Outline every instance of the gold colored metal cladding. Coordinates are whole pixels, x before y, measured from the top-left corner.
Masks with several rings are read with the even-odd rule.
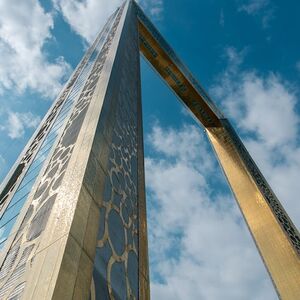
[[[140,42],[140,50],[148,61],[152,64],[155,69],[185,104],[193,113],[205,127],[216,127],[220,126],[220,122],[218,118],[215,114],[179,69],[172,61],[166,52],[162,48],[143,24],[139,21],[139,30],[140,36],[144,42]],[[203,114],[204,112],[207,118],[204,118]]]
[[[224,128],[208,128],[206,130],[209,138],[214,148],[218,158],[250,230],[266,266],[267,267],[279,294],[282,299],[286,300],[291,299],[295,300],[300,298],[300,259],[278,223],[273,213],[252,178],[242,160],[228,131]]]
[[[140,299],[146,300],[150,300],[150,288],[149,267],[148,244],[147,220],[146,205],[145,183],[144,166],[144,154],[143,143],[141,142],[138,148],[138,197],[139,201],[138,206],[139,237],[139,295]],[[142,116],[140,112],[138,121],[139,125],[137,130],[138,132],[138,137],[139,141],[143,141],[143,136],[142,123],[143,125]],[[141,101],[138,101],[138,111],[142,112]]]
[[[211,109],[206,102],[172,60],[163,48],[147,28],[142,21],[139,22],[140,42],[140,50],[144,56],[184,103],[193,113],[206,129],[207,134],[215,150],[217,156],[242,212],[259,251],[272,279],[280,298],[286,300],[293,300],[300,299],[300,260],[299,256],[284,232],[272,210],[263,195],[254,181],[247,167],[240,156],[232,137],[228,131],[223,126],[222,122],[219,118]],[[198,104],[195,110],[195,100]]]
[[[103,73],[103,78],[96,84],[94,93],[87,89],[87,98],[82,98],[82,103],[89,99],[87,109],[76,142],[66,148],[72,150],[64,176],[58,185],[59,191],[44,231],[38,239],[26,241],[22,246],[22,254],[26,246],[34,246],[34,253],[26,261],[26,269],[21,277],[15,262],[15,272],[11,277],[18,278],[16,289],[26,285],[22,299],[88,299],[92,281],[91,299],[96,299],[95,284],[92,278],[98,227],[100,219],[101,197],[95,197],[89,185],[93,185],[98,196],[102,194],[104,187],[104,176],[99,167],[93,179],[97,180],[97,185],[91,180],[84,180],[89,177],[88,168],[100,114],[105,96],[124,25],[133,1],[127,1],[124,12],[120,14],[120,23],[116,23],[116,35],[110,40],[111,44],[107,45],[105,58],[95,69],[95,77]],[[140,50],[168,84],[204,126],[218,158],[243,214],[266,266],[272,278],[281,299],[286,300],[300,299],[300,258],[278,221],[273,211],[253,178],[234,140],[234,135],[223,126],[223,121],[207,103],[172,59],[143,23],[139,21]],[[139,299],[144,300],[150,299],[148,263],[147,226],[143,164],[144,150],[139,146],[138,153],[138,195],[140,200],[138,209],[139,219]],[[138,137],[142,141],[142,126],[138,126]],[[25,240],[29,224],[22,228]],[[80,104],[76,112],[79,117],[82,108]],[[139,115],[138,125],[142,125],[142,119]],[[20,251],[17,261],[22,261]],[[103,71],[97,68],[103,63]],[[31,202],[38,203],[40,197]],[[46,175],[45,181],[49,181]]]

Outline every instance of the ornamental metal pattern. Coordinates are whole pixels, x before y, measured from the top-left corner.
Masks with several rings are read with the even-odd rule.
[[[213,102],[210,97],[204,89],[179,58],[175,52],[152,23],[139,6],[139,5],[135,4],[135,9],[140,22],[141,22],[145,25],[147,29],[157,41],[177,67],[179,67],[189,81],[196,89],[209,106],[215,113],[221,119],[223,115]],[[143,43],[148,43],[144,38]],[[150,49],[152,47],[149,45]]]
[[[87,52],[82,61],[76,69],[58,101],[54,104],[49,113],[44,119],[41,127],[37,130],[38,134],[33,143],[29,143],[29,150],[30,155],[25,155],[11,177],[3,191],[4,197],[6,200],[2,206],[0,217],[0,252],[6,244],[6,241],[12,237],[16,231],[15,224],[28,198],[38,176],[48,158],[52,148],[61,134],[66,120],[67,120],[89,74],[95,58],[96,51],[102,43],[102,38],[105,28],[98,37],[95,42]],[[16,187],[7,194],[6,192],[12,184]]]
[[[97,59],[93,69],[87,81],[69,120],[66,126],[63,134],[56,148],[44,174],[41,180],[32,202],[24,218],[11,247],[1,268],[0,275],[0,299],[19,299],[24,289],[26,284],[23,278],[26,268],[30,267],[31,262],[34,258],[34,252],[38,250],[39,243],[38,239],[45,228],[52,208],[56,199],[59,187],[62,180],[83,121],[98,81],[118,25],[122,14],[123,6],[118,12],[105,43]],[[18,292],[16,296],[16,289]]]
[[[146,58],[205,128],[254,238],[279,294],[282,299],[298,299],[300,271],[299,265],[300,239],[298,232],[230,124],[212,103],[210,98],[150,21],[134,1],[127,0],[109,19],[101,33],[86,54],[49,113],[11,175],[0,195],[1,213],[9,211],[9,205],[17,203],[19,212],[13,219],[19,222],[6,243],[7,252],[2,257],[0,273],[0,299],[16,300],[22,298],[44,299],[45,295],[60,299],[86,299],[89,293],[90,300],[120,299],[149,300],[149,285],[144,174],[139,49]],[[47,164],[36,172],[36,177],[31,178],[36,184],[29,186],[24,202],[16,202],[20,198],[18,192],[31,168],[35,165],[45,141],[49,140],[51,135],[53,142],[47,153]],[[57,125],[59,119],[60,133],[53,137],[51,132]],[[3,213],[0,220],[0,224],[10,218]],[[77,93],[72,103],[68,101],[73,92]]]
[[[278,222],[296,251],[300,256],[300,237],[299,233],[297,229],[291,221],[286,212],[280,203],[278,199],[268,184],[266,180],[251,157],[247,150],[228,121],[227,119],[223,119],[222,123],[226,129],[229,133],[241,157],[253,179],[266,200],[268,204],[272,210]]]
[[[41,144],[44,138],[53,124],[62,106],[70,92],[74,84],[88,60],[95,47],[98,42],[100,37],[93,42],[93,44],[86,53],[79,65],[60,96],[44,122],[30,145],[13,173],[1,192],[0,197],[0,209],[1,209],[13,193],[17,184],[19,179],[21,179],[27,169],[26,167],[31,163]]]
[[[112,80],[111,86],[116,96],[105,100],[103,110],[114,108],[113,118],[109,123],[101,124],[106,118],[101,119],[100,128],[111,127],[106,137],[109,141],[109,153],[107,161],[102,162],[102,167],[106,170],[105,182],[100,211],[100,223],[99,227],[91,293],[91,300],[118,299],[139,299],[139,286],[138,249],[139,245],[138,234],[138,161],[137,152],[142,143],[138,138],[138,126],[143,126],[137,122],[142,110],[137,110],[140,99],[139,59],[138,36],[136,23],[137,19],[129,17],[125,23],[116,60],[123,62],[114,72],[118,74]],[[95,165],[101,162],[91,160],[90,166]]]

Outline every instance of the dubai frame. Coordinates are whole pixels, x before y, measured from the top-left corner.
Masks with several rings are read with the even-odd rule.
[[[300,299],[300,238],[298,232],[228,121],[215,107],[208,96],[134,1],[128,0],[110,17],[104,28],[87,52],[3,183],[0,192],[1,213],[0,226],[1,240],[0,299],[101,299],[150,299],[148,265],[142,121],[140,70],[140,51],[205,129],[270,276],[281,299]]]

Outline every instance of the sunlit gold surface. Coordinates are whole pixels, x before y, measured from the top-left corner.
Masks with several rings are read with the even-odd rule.
[[[76,299],[81,300],[89,298],[97,240],[98,227],[100,219],[99,199],[92,196],[85,186],[84,179],[88,170],[87,166],[91,153],[96,130],[114,60],[122,30],[122,24],[118,30],[103,68],[101,79],[98,83],[83,123],[65,175],[60,187],[60,191],[46,228],[42,236],[39,248],[34,260],[28,268],[28,273],[26,277],[27,284],[22,299]],[[104,176],[98,176],[99,191],[103,191]],[[124,23],[126,15],[123,15],[120,22]]]
[[[140,42],[140,50],[148,61],[152,64],[155,69],[162,77],[166,81],[169,86],[191,110],[196,117],[207,127],[216,127],[220,125],[218,118],[195,89],[189,82],[176,65],[172,61],[158,43],[147,30],[144,25],[140,21],[139,28],[140,36],[144,42]],[[204,118],[203,113],[208,117]]]
[[[147,21],[142,14],[143,21],[139,22],[140,40],[140,50],[146,59],[151,63],[154,68],[206,129],[208,135],[215,150],[217,156],[242,212],[264,262],[272,279],[280,298],[286,300],[293,300],[300,299],[300,261],[299,256],[292,245],[286,234],[283,230],[266,200],[253,179],[249,171],[240,156],[232,137],[224,127],[221,119],[207,104],[205,100],[190,83],[177,65],[172,60],[164,49],[165,45],[161,45],[152,33],[156,34],[151,27],[147,28]]]
[[[261,193],[253,181],[242,161],[228,132],[223,128],[216,128],[214,129],[208,129],[207,133],[234,194],[260,252],[265,264],[268,269],[279,294],[282,299],[297,300],[300,296],[300,261],[298,256],[286,237]]]
[[[95,134],[113,65],[118,48],[127,13],[133,2],[127,1],[120,25],[103,69],[103,75],[94,93],[75,145],[64,179],[60,184],[59,193],[45,229],[35,246],[34,253],[27,260],[25,273],[17,279],[15,286],[26,283],[23,299],[88,299],[90,291],[92,299],[96,298],[95,293],[95,283],[92,279],[93,266],[97,243],[97,236],[102,198],[96,197],[89,185],[93,183],[89,176],[89,168],[95,148]],[[286,300],[300,300],[300,259],[288,236],[279,223],[272,209],[254,180],[234,141],[234,137],[223,125],[223,120],[186,76],[182,69],[172,59],[143,23],[139,21],[140,51],[205,128],[209,138],[246,221],[248,226],[281,299]],[[150,300],[146,204],[145,196],[143,138],[142,130],[141,105],[138,100],[137,142],[138,146],[138,209],[139,299]],[[106,165],[102,168],[98,167],[96,172],[98,196],[103,194]],[[107,284],[110,288],[110,275],[112,263],[120,258],[114,253],[109,263]],[[23,218],[33,197],[33,193],[20,216]],[[108,158],[107,150],[100,155]],[[122,258],[128,255],[128,249],[122,254]],[[29,226],[23,228],[25,237]],[[108,145],[112,144],[111,136],[107,141]],[[20,227],[21,217],[15,228]],[[8,251],[12,241],[6,245]],[[103,236],[108,236],[107,228]],[[33,244],[28,242],[24,247]],[[135,39],[134,45],[138,46]],[[130,91],[136,90],[130,87]],[[100,145],[104,149],[104,144]]]
[[[142,109],[141,100],[138,103],[138,125],[137,129],[138,133],[138,143],[139,143],[137,156],[138,162],[138,200],[139,198],[138,207],[139,235],[139,295],[140,299],[146,300],[150,300],[150,288],[149,267],[148,244],[147,218],[146,207],[145,179],[144,168],[144,157],[143,136],[143,132]]]

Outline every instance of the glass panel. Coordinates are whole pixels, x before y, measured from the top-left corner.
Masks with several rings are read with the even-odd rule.
[[[34,161],[38,164],[39,164],[45,161],[46,157],[46,154],[45,156],[44,152],[40,153],[39,154],[36,158],[36,161]]]
[[[20,211],[23,206],[26,199],[26,197],[24,197],[21,199],[12,206],[6,210],[5,214],[3,216],[0,221],[0,232],[3,225],[4,225],[13,218],[17,216],[18,215]]]
[[[69,112],[70,111],[70,107],[71,107],[73,103],[71,102],[68,106],[64,107],[62,111],[61,110],[61,115],[59,116],[59,120],[61,120],[61,119],[66,117],[66,116]]]
[[[11,207],[16,203],[21,200],[26,199],[31,189],[31,187],[29,184],[28,188],[23,189],[15,194],[13,198],[8,206],[7,210]],[[6,210],[5,213],[3,216],[3,218],[6,213]]]
[[[60,127],[55,127],[57,128],[52,128],[49,133],[49,134],[56,133],[57,135],[58,131],[59,133]]]
[[[0,250],[3,246],[5,241],[9,235],[18,215],[27,199],[28,195],[33,187],[36,178],[39,174],[44,162],[52,148],[56,140],[58,134],[61,129],[63,124],[70,112],[72,106],[78,97],[81,90],[82,89],[91,70],[98,54],[103,45],[109,30],[106,30],[103,34],[96,48],[89,59],[88,63],[85,66],[74,85],[71,92],[63,105],[62,109],[59,113],[57,118],[48,133],[43,143],[26,174],[18,189],[7,208],[0,221]]]
[[[25,185],[30,182],[37,177],[39,173],[41,168],[39,167],[35,168],[31,173],[28,174],[27,173],[23,180],[22,185]]]
[[[57,135],[57,131],[56,133],[55,131],[49,135],[44,141],[43,145],[40,149],[39,151],[40,151],[46,147],[46,146],[54,143],[54,141],[52,140],[56,139]]]
[[[54,131],[55,130],[62,125],[63,121],[64,120],[59,120],[59,122],[55,122],[55,124],[53,126],[52,130]]]
[[[34,178],[32,179],[30,179],[32,180],[25,183],[23,181],[18,189],[18,191],[20,191],[24,189],[28,190],[28,188],[32,189],[31,188],[32,184],[30,187],[28,187],[29,184],[30,186],[30,184]]]
[[[55,124],[65,120],[67,115],[69,111],[69,107],[70,107],[72,103],[71,102],[70,106],[66,107],[66,110],[62,111],[61,112],[58,118],[55,122]]]
[[[37,167],[38,169],[41,165],[43,161],[37,160],[35,160],[33,164],[32,162],[32,164],[28,170],[26,176],[30,174],[36,170]]]
[[[54,143],[48,142],[50,143],[46,144],[40,149],[41,153],[40,152],[39,156],[42,157],[48,154],[49,153],[51,148],[52,148],[53,144]],[[54,141],[54,140],[55,139],[51,140]]]
[[[1,242],[2,243],[6,240],[9,235],[9,233],[10,233],[13,226],[15,222],[17,217],[16,217],[12,219],[7,223],[0,229],[0,244]],[[0,248],[2,248],[2,244],[0,246]]]
[[[44,152],[40,153],[38,157],[36,158],[41,162],[43,162],[47,157],[47,156],[51,149],[51,146],[47,148]]]

